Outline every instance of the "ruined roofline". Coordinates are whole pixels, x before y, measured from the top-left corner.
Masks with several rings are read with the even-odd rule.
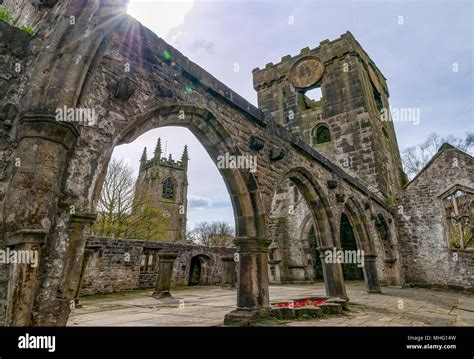
[[[154,49],[158,58],[164,51],[168,51],[171,55],[172,60],[176,65],[175,70],[180,72],[191,81],[200,85],[207,91],[223,99],[246,114],[251,120],[263,126],[266,126],[266,120],[262,111],[247,100],[231,89],[208,72],[188,58],[137,20],[131,16],[127,14],[127,22],[136,23],[131,26],[139,26],[141,35],[146,45],[152,42],[159,42],[159,47]],[[146,62],[150,62],[146,59],[141,59]]]
[[[415,176],[412,180],[407,183],[402,189],[403,190],[407,189],[411,184],[415,182],[415,180],[425,172],[434,162],[441,154],[448,150],[453,150],[461,155],[467,157],[472,160],[473,158],[472,156],[465,152],[453,146],[448,143],[443,143],[443,144],[439,149],[438,151],[428,162]]]

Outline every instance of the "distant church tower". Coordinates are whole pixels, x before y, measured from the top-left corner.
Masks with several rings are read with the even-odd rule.
[[[188,185],[187,172],[189,157],[186,144],[180,161],[173,160],[171,153],[168,158],[162,156],[162,151],[161,138],[158,139],[153,158],[147,159],[146,146],[141,157],[139,172],[135,188],[135,195],[145,194],[148,198],[145,199],[149,206],[158,210],[166,221],[166,234],[164,240],[173,241],[185,240],[186,230],[187,206],[187,191]]]

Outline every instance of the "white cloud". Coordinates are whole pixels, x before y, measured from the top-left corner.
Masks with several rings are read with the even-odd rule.
[[[168,35],[171,29],[179,25],[184,23],[186,16],[193,7],[195,2],[194,0],[130,0],[128,7],[128,13],[134,17],[159,36],[169,41]]]

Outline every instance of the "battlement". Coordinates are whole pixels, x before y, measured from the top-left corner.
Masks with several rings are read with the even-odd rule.
[[[289,55],[283,56],[280,62],[275,64],[271,63],[267,63],[264,69],[256,68],[252,71],[253,75],[253,85],[255,90],[258,91],[262,88],[272,86],[272,84],[287,80],[291,69],[297,62],[305,58],[315,57],[325,65],[327,65],[339,59],[343,59],[348,54],[356,55],[361,61],[364,66],[378,78],[388,98],[388,88],[385,77],[359,43],[351,33],[348,31],[338,38],[331,41],[327,39],[320,42],[318,47],[311,49],[308,47],[303,48],[298,55],[293,56]]]
[[[185,162],[164,157],[163,157],[159,159],[159,163],[160,165],[169,167],[180,170],[186,170],[187,167]],[[140,170],[141,171],[145,170],[152,167],[158,163],[153,159],[150,160],[148,160]]]

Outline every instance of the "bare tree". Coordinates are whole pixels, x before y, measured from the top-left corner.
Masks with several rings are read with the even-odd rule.
[[[148,201],[149,196],[143,195],[135,197],[135,181],[132,168],[124,163],[122,159],[118,161],[113,159],[109,165],[106,177],[103,186],[97,209],[98,215],[97,220],[93,228],[93,233],[98,235],[121,238],[130,238],[146,240],[159,240],[164,238],[166,219],[159,209],[151,207]]]
[[[233,244],[234,236],[234,232],[230,224],[222,221],[216,221],[212,222],[202,222],[196,225],[194,229],[188,233],[188,238],[197,243],[202,245],[209,246],[216,246],[231,247]]]
[[[130,216],[133,205],[134,187],[134,181],[132,169],[121,160],[119,161],[113,159],[108,167],[107,174],[103,186],[97,209],[98,214],[98,218],[94,227],[94,232],[104,236],[122,237],[126,234],[128,218]]]
[[[411,179],[416,176],[438,151],[442,144],[448,143],[462,151],[472,155],[474,151],[474,133],[470,132],[467,132],[464,137],[457,137],[450,135],[446,137],[441,137],[435,133],[430,134],[424,142],[415,146],[412,146],[402,151],[402,161],[404,169],[408,177]]]

